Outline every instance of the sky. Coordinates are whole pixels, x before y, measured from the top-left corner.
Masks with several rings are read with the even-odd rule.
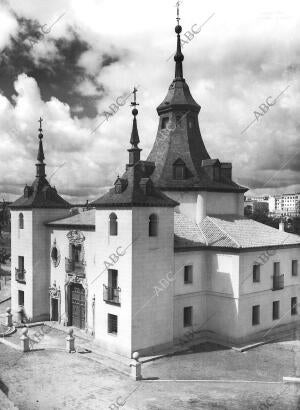
[[[22,194],[24,186],[33,182],[38,144],[38,118],[43,117],[44,146],[47,178],[63,197],[73,203],[80,203],[98,198],[114,183],[118,174],[122,174],[128,161],[128,152],[132,123],[130,103],[132,99],[131,90],[137,85],[139,106],[138,125],[142,151],[142,159],[146,159],[154,142],[158,125],[157,107],[163,100],[174,77],[174,61],[170,57],[175,51],[176,0],[50,0],[0,0],[0,194],[10,202]],[[260,1],[222,0],[218,1],[180,0],[184,60],[183,67],[184,75],[194,98],[201,106],[199,121],[202,136],[210,156],[233,164],[233,177],[236,182],[249,188],[248,194],[269,194],[300,191],[300,146],[299,142],[300,122],[299,116],[300,96],[300,1]],[[113,115],[104,114],[112,111],[112,104],[117,105],[117,100],[124,102]],[[191,35],[192,28],[200,33]]]

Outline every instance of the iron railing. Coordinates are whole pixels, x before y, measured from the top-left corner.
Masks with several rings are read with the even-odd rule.
[[[26,283],[26,276],[25,278],[26,272],[24,268],[15,268],[15,280],[19,282]]]
[[[75,261],[69,258],[65,258],[65,269],[66,273],[74,273],[77,275],[81,276],[85,276],[85,264],[82,262]]]
[[[113,287],[109,287],[104,284],[103,287],[103,299],[105,302],[109,302],[113,303],[120,304],[120,294],[121,290],[119,287],[115,288]]]

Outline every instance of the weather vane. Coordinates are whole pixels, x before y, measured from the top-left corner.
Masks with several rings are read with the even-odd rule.
[[[135,106],[134,107],[138,105],[139,105],[136,101],[136,94],[138,90],[134,85],[133,95],[134,93],[134,102],[131,102],[131,106]]]
[[[179,15],[180,11],[179,5],[180,7],[181,0],[179,0],[176,2],[177,12],[177,18],[176,18],[177,20],[178,26],[179,24],[180,19]]]
[[[40,132],[42,129],[42,125],[43,119],[40,117],[41,118],[37,121],[40,123],[40,130],[39,128]]]

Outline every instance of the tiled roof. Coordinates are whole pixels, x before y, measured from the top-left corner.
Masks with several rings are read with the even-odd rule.
[[[206,247],[206,240],[200,229],[198,225],[183,214],[175,212],[174,215],[174,243],[175,247],[197,247],[201,246]]]
[[[198,225],[186,217],[175,214],[175,248],[189,248],[206,246],[212,248],[229,248],[238,249],[255,248],[277,246],[296,245],[300,245],[300,236],[287,233],[249,219],[235,215],[208,216]]]
[[[206,237],[209,238],[209,244],[215,246],[212,241],[211,237],[214,235],[217,242],[218,246],[227,246],[239,248],[247,248],[271,246],[282,246],[287,245],[300,244],[300,236],[288,233],[247,218],[231,215],[227,216],[207,216],[201,224],[201,227]]]
[[[61,219],[50,222],[46,225],[51,226],[61,227],[68,226],[73,227],[77,226],[84,227],[89,227],[94,228],[95,226],[95,209],[91,209],[91,210],[86,211]]]
[[[23,195],[10,205],[10,208],[15,209],[47,208],[70,208],[70,204],[66,201],[59,195],[54,187],[51,187],[49,183],[45,177],[37,177],[31,186],[26,186],[24,190],[24,195]]]
[[[300,236],[287,233],[249,219],[235,215],[208,216],[198,225],[186,216],[175,211],[174,216],[174,249],[215,248],[242,249],[292,245],[300,245]],[[95,228],[95,208],[69,217],[50,222],[46,225],[54,227],[68,227]]]

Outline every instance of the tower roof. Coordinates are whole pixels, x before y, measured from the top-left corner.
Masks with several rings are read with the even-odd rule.
[[[43,139],[42,126],[42,120],[40,117],[39,123],[40,123],[38,139],[39,137],[39,144],[37,158],[38,163],[36,165],[36,177],[34,181],[30,186],[26,185],[24,189],[24,194],[9,206],[14,209],[48,208],[69,208],[70,204],[61,197],[57,192],[55,187],[51,187],[49,183],[46,178],[45,169],[44,159],[45,159],[42,140]]]
[[[176,207],[178,203],[169,198],[160,191],[153,183],[151,177],[156,165],[152,162],[140,160],[140,149],[138,145],[140,141],[138,131],[136,117],[138,113],[136,98],[136,88],[133,89],[134,101],[130,104],[134,107],[132,111],[133,117],[133,124],[130,142],[132,147],[128,149],[129,153],[129,162],[126,166],[126,170],[122,177],[118,176],[113,188],[90,205],[99,208],[130,207],[136,206],[141,207],[159,206],[160,207]]]
[[[152,179],[156,186],[163,190],[203,190],[233,192],[246,192],[247,188],[242,187],[232,181],[231,163],[222,163],[216,159],[211,159],[207,151],[200,132],[198,117],[201,108],[191,95],[190,90],[183,76],[183,63],[184,57],[181,50],[181,43],[180,34],[182,29],[179,23],[179,9],[177,9],[177,25],[175,29],[177,40],[176,52],[174,56],[175,66],[175,76],[162,103],[156,108],[160,118],[158,130],[155,142],[147,160],[155,163],[155,168]]]

